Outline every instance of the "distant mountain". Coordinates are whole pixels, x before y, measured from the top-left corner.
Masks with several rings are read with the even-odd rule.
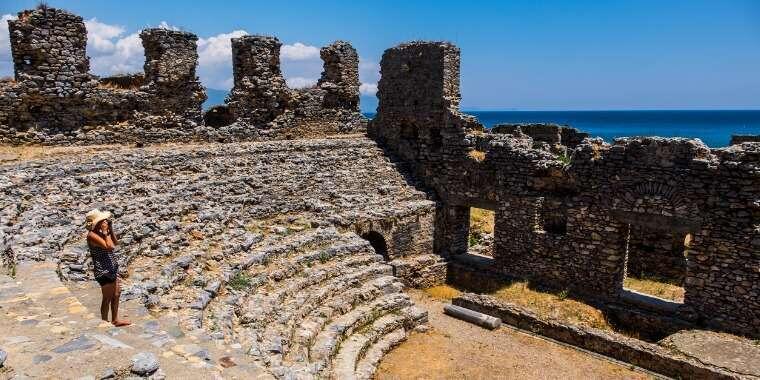
[[[224,104],[224,100],[230,91],[224,90],[206,88],[208,98],[203,105],[203,109],[206,110],[215,105]],[[362,95],[360,98],[360,108],[362,113],[375,113],[378,103],[377,97],[373,95]]]

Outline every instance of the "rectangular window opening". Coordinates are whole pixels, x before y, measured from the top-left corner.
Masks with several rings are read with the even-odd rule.
[[[495,211],[472,207],[470,211],[468,242],[468,253],[479,256],[493,258],[494,233],[495,217]]]
[[[684,303],[684,289],[683,285],[686,275],[686,253],[691,240],[691,234],[660,230],[654,230],[643,226],[629,225],[629,230],[626,254],[626,273],[623,285],[624,289],[678,303]]]

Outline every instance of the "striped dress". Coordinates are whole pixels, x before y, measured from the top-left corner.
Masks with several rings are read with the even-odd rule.
[[[96,279],[103,278],[107,278],[115,281],[118,271],[118,264],[115,258],[113,249],[108,249],[88,244],[89,250],[92,258],[94,270],[94,275]]]

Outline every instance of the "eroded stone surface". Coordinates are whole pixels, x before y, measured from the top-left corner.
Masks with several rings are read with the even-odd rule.
[[[658,342],[662,345],[675,350],[684,355],[718,367],[725,368],[733,372],[760,377],[760,346],[757,342],[727,334],[701,330],[685,330],[672,335]]]
[[[343,373],[370,351],[376,360],[426,318],[402,292],[403,282],[416,285],[440,282],[445,276],[445,265],[431,253],[434,203],[414,187],[373,141],[357,136],[352,138],[261,143],[160,146],[144,148],[112,147],[54,157],[6,162],[0,168],[3,174],[2,194],[11,206],[2,210],[11,224],[1,227],[19,261],[19,280],[26,288],[50,288],[48,293],[33,296],[41,304],[62,302],[56,298],[75,299],[60,311],[67,316],[92,316],[99,304],[98,292],[68,297],[52,269],[30,269],[30,261],[54,262],[64,279],[91,280],[90,258],[83,245],[82,214],[91,207],[112,210],[121,246],[117,254],[123,267],[122,300],[143,304],[160,318],[137,323],[127,330],[82,331],[79,323],[52,326],[61,334],[81,334],[81,338],[63,344],[64,350],[150,351],[210,371],[224,363],[232,372],[255,365],[260,372],[280,377],[329,377],[339,354]],[[382,256],[362,235],[374,233],[384,241]],[[132,308],[130,318],[151,318],[147,312]],[[356,334],[352,344],[341,355],[342,343]],[[15,286],[0,291],[17,295]],[[234,355],[213,349],[226,346]]]

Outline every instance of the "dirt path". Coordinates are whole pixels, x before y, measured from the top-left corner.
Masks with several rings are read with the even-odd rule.
[[[495,331],[489,331],[442,314],[443,302],[436,300],[417,290],[408,290],[416,303],[429,311],[431,330],[425,333],[415,333],[404,343],[386,355],[376,375],[376,379],[647,379],[649,376],[599,358],[503,327]]]

